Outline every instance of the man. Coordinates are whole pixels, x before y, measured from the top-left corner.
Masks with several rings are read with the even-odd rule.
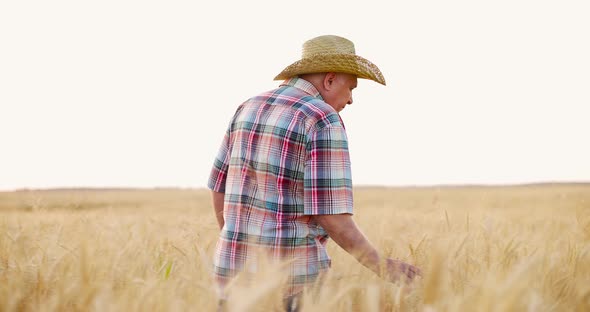
[[[215,161],[208,184],[211,190],[214,209],[221,231],[215,254],[214,266],[216,279],[222,288],[241,271],[256,271],[260,252],[274,260],[288,262],[289,282],[285,294],[287,304],[330,267],[330,259],[326,251],[328,236],[366,267],[386,279],[393,281],[414,279],[421,272],[418,268],[398,260],[384,259],[362,233],[352,219],[353,207],[351,172],[346,132],[339,112],[352,103],[352,91],[357,85],[357,78],[369,79],[385,85],[385,79],[376,65],[355,54],[353,42],[341,37],[328,35],[314,38],[304,43],[301,60],[290,65],[274,79],[285,80],[278,88],[251,98],[239,106],[230,123]]]

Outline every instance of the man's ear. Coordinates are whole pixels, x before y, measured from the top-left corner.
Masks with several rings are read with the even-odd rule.
[[[336,73],[332,72],[328,72],[324,77],[323,81],[323,85],[325,90],[331,90],[332,88],[332,86],[336,78]]]

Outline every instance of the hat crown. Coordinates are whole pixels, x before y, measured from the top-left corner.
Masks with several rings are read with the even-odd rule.
[[[353,42],[345,38],[337,36],[331,35],[327,35],[314,38],[307,41],[303,44],[302,55],[302,59],[308,58],[315,55],[322,54],[355,54],[355,50]]]

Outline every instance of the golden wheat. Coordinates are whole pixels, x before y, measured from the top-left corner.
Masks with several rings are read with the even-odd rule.
[[[323,284],[305,295],[303,311],[590,311],[590,186],[581,184],[501,187],[359,188],[355,190],[355,220],[371,240],[384,254],[414,263],[423,269],[425,278],[411,287],[383,282],[331,242],[329,248],[334,264]],[[74,190],[0,192],[0,311],[214,311],[218,304],[210,274],[211,260],[218,233],[207,190]],[[279,289],[282,278],[274,266],[268,266],[252,288],[234,285],[227,307],[234,311],[270,311],[280,309],[281,302]]]

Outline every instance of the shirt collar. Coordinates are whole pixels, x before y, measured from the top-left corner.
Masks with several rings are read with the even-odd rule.
[[[308,81],[298,77],[293,77],[284,81],[281,85],[282,86],[289,86],[294,87],[303,91],[309,94],[314,97],[318,98],[323,101],[323,98],[317,89],[309,82]]]

